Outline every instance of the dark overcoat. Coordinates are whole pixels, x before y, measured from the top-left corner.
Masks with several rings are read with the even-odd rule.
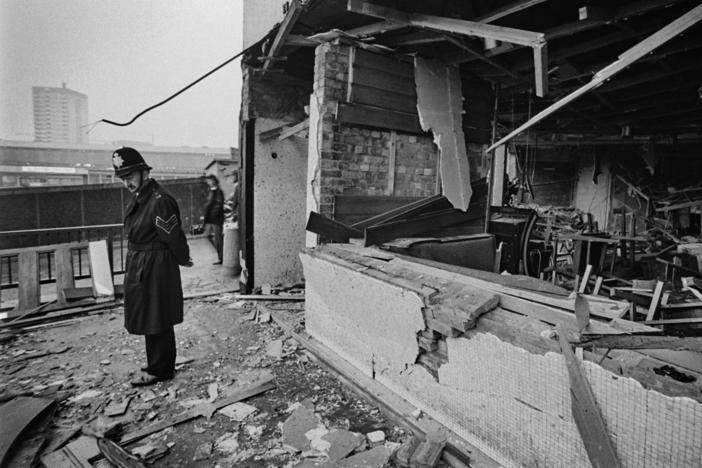
[[[129,333],[142,335],[163,333],[174,325],[183,321],[183,297],[179,265],[186,265],[189,260],[189,249],[184,232],[181,227],[181,218],[176,200],[153,179],[149,179],[145,185],[130,202],[127,208],[124,221],[125,232],[129,243],[126,261],[126,270],[124,283],[125,295],[124,305],[125,313],[125,327]]]

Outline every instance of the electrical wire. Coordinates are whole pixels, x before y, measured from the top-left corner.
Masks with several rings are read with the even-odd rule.
[[[163,105],[173,99],[198,83],[211,75],[238,58],[245,53],[249,49],[244,49],[235,55],[200,77],[172,95],[158,103],[142,111],[132,118],[130,121],[122,123],[116,122],[106,119],[102,119],[94,124],[90,124],[93,126],[89,129],[92,130],[96,124],[102,122],[113,125],[122,127],[130,125],[143,115],[152,110]]]

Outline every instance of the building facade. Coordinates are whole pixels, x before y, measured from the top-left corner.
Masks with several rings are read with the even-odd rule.
[[[42,142],[77,144],[86,144],[88,140],[87,128],[88,112],[88,96],[67,88],[64,82],[61,87],[32,87],[33,101],[33,110],[35,134],[35,141]]]
[[[111,161],[111,155],[117,145],[90,145],[47,143],[0,140],[0,188],[93,184],[114,182],[114,174]],[[238,162],[238,148],[199,148],[181,147],[135,146],[153,168],[151,176],[158,179],[173,179],[197,177],[203,175],[206,167],[214,159],[226,159],[235,158]]]

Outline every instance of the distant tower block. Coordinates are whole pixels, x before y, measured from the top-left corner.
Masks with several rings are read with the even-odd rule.
[[[33,101],[33,109],[35,136],[35,141],[40,142],[79,144],[89,143],[86,126],[88,117],[88,100],[87,95],[68,89],[63,82],[61,88],[51,87],[32,87]]]

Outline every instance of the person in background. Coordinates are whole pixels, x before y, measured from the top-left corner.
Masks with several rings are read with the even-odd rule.
[[[223,192],[219,186],[219,182],[216,176],[210,174],[206,176],[206,181],[209,186],[209,191],[205,211],[204,221],[205,225],[205,233],[217,251],[218,261],[213,263],[216,265],[222,264],[223,254],[223,234],[224,212],[224,197]]]
[[[131,334],[144,335],[147,361],[140,374],[130,383],[134,386],[149,385],[172,378],[175,370],[176,348],[174,325],[183,322],[183,296],[179,265],[192,266],[188,244],[182,228],[179,208],[175,198],[150,177],[151,168],[136,149],[124,147],[112,152],[112,162],[115,174],[133,196],[125,211],[124,230],[128,240],[124,284],[124,321],[126,330]]]
[[[226,197],[225,204],[225,220],[229,222],[234,222],[238,221],[239,210],[240,194],[240,185],[239,181],[238,172],[234,172],[232,175],[234,187],[231,193]]]

